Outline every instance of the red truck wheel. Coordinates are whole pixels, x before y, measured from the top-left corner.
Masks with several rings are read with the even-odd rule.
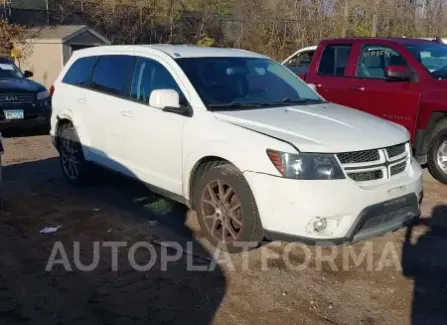
[[[447,185],[447,119],[444,119],[435,127],[429,149],[428,154],[428,159],[427,166],[430,173],[435,179],[442,183]]]

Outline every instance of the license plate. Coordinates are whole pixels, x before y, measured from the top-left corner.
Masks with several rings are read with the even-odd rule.
[[[24,114],[23,110],[6,110],[4,111],[5,115],[5,119],[24,119]]]

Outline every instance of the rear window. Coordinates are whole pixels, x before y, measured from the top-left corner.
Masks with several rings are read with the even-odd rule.
[[[352,46],[348,44],[342,45],[329,45],[324,49],[318,69],[318,73],[325,75],[332,76],[344,76],[350,52]]]
[[[91,89],[100,91],[111,95],[128,97],[128,90],[136,60],[136,57],[124,55],[107,55],[99,58],[98,62],[95,67],[92,76],[90,86]]]
[[[62,81],[64,83],[77,86],[85,86],[88,84],[90,75],[93,67],[98,59],[97,57],[86,57],[78,59],[74,62],[65,75]]]

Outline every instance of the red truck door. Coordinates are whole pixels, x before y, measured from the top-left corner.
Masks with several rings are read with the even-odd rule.
[[[356,60],[356,65],[354,69],[350,69],[349,73],[350,75],[349,82],[345,83],[347,87],[347,95],[350,99],[351,104],[350,106],[367,112],[405,126],[413,136],[418,110],[420,100],[420,88],[417,82],[409,81],[387,80],[385,76],[385,69],[389,66],[394,66],[411,67],[408,59],[402,49],[392,44],[380,44],[373,41],[369,42],[358,42],[353,50]]]
[[[314,56],[305,79],[307,83],[315,85],[317,92],[327,100],[336,103],[349,106],[346,95],[346,88],[344,84],[347,78],[347,73],[349,62],[353,60],[352,53],[353,44],[350,42],[342,41],[339,43],[334,44],[328,43],[329,44],[322,43],[318,48]]]

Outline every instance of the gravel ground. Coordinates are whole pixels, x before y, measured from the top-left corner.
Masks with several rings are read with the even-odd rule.
[[[98,324],[215,324],[230,325],[259,324],[313,324],[385,324],[447,324],[447,261],[445,252],[447,247],[447,188],[425,175],[423,215],[428,221],[420,225],[352,246],[338,247],[319,247],[273,242],[247,253],[230,256],[214,252],[202,238],[194,214],[183,207],[152,194],[140,184],[101,172],[94,184],[84,188],[70,188],[63,179],[56,154],[48,135],[38,136],[11,137],[4,140],[6,153],[3,157],[4,208],[0,215],[0,324],[46,324]],[[53,227],[61,226],[55,233],[43,234],[39,232],[45,227]],[[119,243],[127,247],[118,247],[115,255],[109,245]],[[180,246],[175,250],[164,246],[167,241]],[[169,256],[171,260],[164,265],[161,256]]]

